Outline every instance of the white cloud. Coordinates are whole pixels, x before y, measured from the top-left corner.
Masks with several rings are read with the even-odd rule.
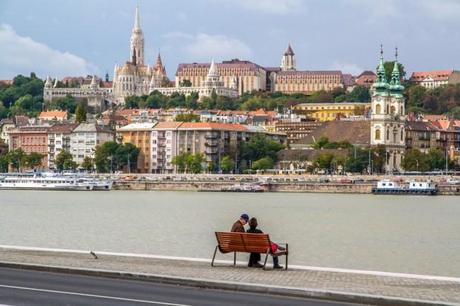
[[[266,13],[275,14],[284,14],[293,13],[297,11],[303,7],[304,1],[300,0],[218,0],[218,1],[227,3],[231,5],[237,5],[245,9]]]
[[[425,0],[420,0],[418,3],[421,7],[424,12],[429,16],[441,19],[448,18],[456,18],[457,22],[460,17],[460,1],[456,0],[445,0],[441,1]]]
[[[346,73],[354,75],[358,75],[364,71],[364,69],[355,64],[350,63],[334,62],[334,63],[330,68],[330,69],[335,70],[339,70],[343,72],[344,73]]]
[[[195,60],[201,60],[208,61],[213,58],[217,60],[236,58],[245,59],[249,59],[252,55],[252,50],[247,44],[237,39],[225,36],[226,35],[212,35],[204,33],[199,33],[195,35],[191,35],[186,33],[176,32],[172,32],[165,35],[166,38],[177,40],[176,44],[181,45],[186,57],[192,58]]]
[[[69,75],[84,75],[98,72],[98,67],[82,58],[68,52],[63,52],[51,48],[43,43],[37,42],[28,37],[18,35],[10,25],[4,24],[0,24],[0,78],[11,78],[18,74],[23,74],[28,75],[30,72],[34,72],[41,77],[48,75],[55,77],[61,77]]]

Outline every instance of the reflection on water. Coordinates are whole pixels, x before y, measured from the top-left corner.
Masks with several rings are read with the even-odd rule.
[[[94,250],[209,258],[215,246],[214,231],[228,231],[232,224],[243,211],[258,218],[261,229],[269,233],[274,241],[289,242],[293,264],[425,274],[456,276],[460,275],[460,221],[460,202],[458,197],[431,197],[274,193],[256,194],[132,191],[90,192],[0,191],[0,244]]]

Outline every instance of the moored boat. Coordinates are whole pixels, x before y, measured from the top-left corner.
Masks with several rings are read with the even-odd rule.
[[[79,180],[78,178],[58,175],[43,175],[39,173],[34,173],[32,174],[20,174],[4,175],[0,177],[0,189],[19,190],[63,190],[86,191],[90,191],[94,189],[94,187],[91,183]]]
[[[402,194],[425,195],[436,195],[438,192],[438,188],[436,184],[430,180],[426,181],[411,181],[407,184],[401,184],[395,181],[389,180],[388,179],[377,182],[376,186],[372,188],[372,194]]]
[[[261,186],[257,184],[237,184],[227,187],[222,187],[220,191],[225,192],[264,192],[264,188]]]

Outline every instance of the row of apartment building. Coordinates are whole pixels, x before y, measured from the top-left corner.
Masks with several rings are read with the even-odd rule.
[[[95,123],[79,123],[58,122],[15,126],[6,130],[8,147],[10,151],[20,148],[27,153],[35,152],[44,155],[41,165],[43,169],[56,169],[56,157],[62,150],[72,153],[73,161],[80,165],[86,157],[94,158],[97,146],[109,141],[118,141],[122,143],[130,143],[136,146],[140,151],[137,164],[137,172],[148,173],[171,173],[176,170],[172,162],[175,156],[185,152],[193,154],[203,153],[207,165],[218,165],[220,160],[224,156],[229,155],[235,160],[239,160],[238,156],[241,145],[257,133],[263,133],[272,139],[282,143],[286,143],[286,137],[284,133],[269,132],[261,127],[240,124],[207,122],[158,122],[131,123],[114,131],[106,126]]]
[[[71,153],[74,161],[78,164],[82,163],[85,157],[94,158],[96,147],[108,141],[113,141],[115,138],[115,133],[107,127],[101,126],[96,123],[82,123],[78,124],[72,123],[57,123],[52,125],[47,124],[41,125],[29,125],[16,127],[8,131],[8,145],[10,151],[21,148],[24,152],[29,153],[35,152],[43,155],[43,159],[41,165],[42,168],[51,169],[56,169],[55,158],[62,151],[67,151]]]
[[[176,170],[173,161],[174,157],[180,154],[185,153],[195,154],[200,153],[204,154],[206,164],[209,166],[218,166],[221,158],[227,155],[232,157],[237,163],[240,159],[238,155],[242,144],[258,133],[262,133],[271,139],[286,144],[286,137],[285,133],[268,132],[261,127],[238,124],[207,122],[173,122],[143,123],[133,123],[117,129],[117,139],[122,143],[131,143],[138,147],[140,151],[137,164],[138,172],[147,173],[172,173]]]

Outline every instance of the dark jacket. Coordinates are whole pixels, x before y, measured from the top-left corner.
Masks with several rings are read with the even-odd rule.
[[[243,232],[244,234],[245,230],[243,224],[239,221],[241,220],[237,220],[233,225],[231,229],[231,232]]]
[[[264,232],[259,229],[255,228],[251,228],[247,230],[247,233],[250,233],[263,234],[263,233]]]

